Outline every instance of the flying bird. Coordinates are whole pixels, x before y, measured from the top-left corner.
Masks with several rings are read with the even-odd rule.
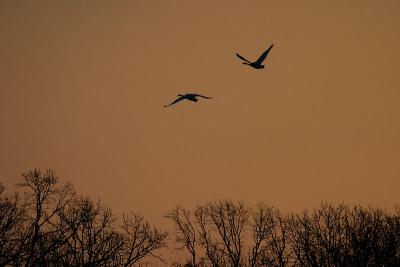
[[[272,44],[255,62],[252,62],[246,59],[237,53],[236,54],[240,59],[244,60],[243,64],[249,65],[250,66],[256,69],[261,69],[265,67],[262,63],[266,58],[268,55],[270,51],[274,45]]]
[[[191,101],[196,102],[198,101],[197,97],[201,97],[207,99],[212,99],[212,97],[209,97],[198,94],[187,94],[181,95],[183,94],[178,94],[178,98],[174,101],[168,105],[164,106],[165,107],[171,106],[172,105],[176,103],[186,99]]]

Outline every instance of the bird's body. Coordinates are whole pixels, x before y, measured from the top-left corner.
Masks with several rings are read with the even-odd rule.
[[[272,44],[256,61],[252,62],[246,59],[237,53],[236,52],[237,57],[243,60],[244,61],[246,61],[242,63],[250,66],[256,69],[261,69],[265,67],[262,63],[266,58],[268,55],[270,51],[274,45]]]
[[[194,94],[188,93],[190,94],[183,94],[185,95],[179,94],[178,93],[179,98],[178,98],[174,101],[168,105],[164,106],[165,107],[171,106],[172,105],[176,103],[186,99],[187,100],[191,101],[196,102],[198,101],[197,97],[201,97],[207,99],[212,99],[212,97],[209,97],[198,94]]]

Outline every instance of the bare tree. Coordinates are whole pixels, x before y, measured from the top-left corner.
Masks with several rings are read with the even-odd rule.
[[[53,170],[46,170],[45,172],[35,169],[26,172],[22,174],[22,182],[18,184],[19,187],[26,188],[26,204],[29,211],[28,216],[28,226],[27,231],[29,234],[29,241],[25,266],[40,265],[46,265],[43,261],[51,251],[62,245],[58,240],[50,237],[56,233],[57,218],[56,214],[66,206],[75,197],[75,192],[69,183],[62,186],[57,185],[58,179]],[[51,241],[58,241],[56,242],[49,242]]]
[[[272,208],[263,203],[259,203],[256,208],[252,213],[253,222],[251,224],[253,239],[250,256],[250,266],[276,266],[280,267],[287,266],[289,262],[292,253],[289,244],[289,240],[288,221],[287,217],[283,216],[279,211]]]
[[[195,211],[196,222],[199,226],[199,241],[200,245],[204,247],[206,256],[213,267],[228,265],[228,261],[226,257],[226,253],[224,249],[223,245],[219,239],[215,237],[214,228],[210,227],[207,212],[207,208],[203,206],[199,206]]]
[[[316,243],[318,256],[320,259],[320,264],[328,266],[345,266],[350,253],[348,241],[346,237],[348,233],[349,228],[346,222],[349,212],[348,206],[342,204],[336,207],[331,204],[323,203],[319,208],[315,210],[311,219],[312,225],[312,232]]]
[[[314,210],[310,217],[306,212],[303,216],[291,216],[289,224],[293,252],[296,256],[295,263],[301,266],[347,266],[350,252],[349,245],[347,237],[349,229],[347,222],[349,211],[348,205],[340,205],[335,207],[331,204],[323,203],[320,207]]]
[[[398,228],[399,222],[399,217],[394,214],[389,214],[381,209],[369,208],[365,208],[357,206],[352,209],[347,205],[342,204],[337,206],[331,204],[323,203],[309,215],[305,212],[302,216],[298,215],[292,215],[288,221],[288,228],[290,232],[290,245],[293,252],[293,264],[296,266],[398,266],[400,250],[400,241]]]
[[[64,231],[63,238],[65,241],[65,245],[61,254],[65,256],[62,259],[63,264],[78,266],[117,266],[114,264],[118,263],[118,253],[123,249],[123,236],[113,229],[113,224],[115,220],[110,209],[104,208],[99,202],[95,203],[87,198],[80,198],[68,207],[60,212],[61,224],[69,231]]]
[[[279,211],[275,210],[273,213],[272,222],[272,226],[266,236],[266,245],[262,251],[261,255],[262,263],[266,266],[283,267],[288,265],[292,253],[288,243],[288,222],[287,218],[282,215]]]
[[[385,218],[386,226],[386,231],[384,234],[384,250],[386,253],[384,259],[388,267],[389,266],[400,266],[400,206],[396,205],[392,214],[385,214],[386,220]]]
[[[170,219],[174,222],[176,229],[176,233],[175,235],[177,244],[180,245],[180,249],[185,248],[188,252],[190,256],[190,260],[189,262],[192,267],[198,266],[197,257],[198,256],[197,247],[198,240],[196,227],[192,218],[190,211],[180,207],[177,207],[169,213],[166,217]]]
[[[400,234],[398,226],[399,218],[393,215],[388,214],[381,209],[365,208],[358,206],[350,212],[349,221],[350,229],[348,238],[351,246],[352,251],[351,264],[355,266],[387,266],[390,262],[391,266],[395,266],[399,261],[399,240]]]
[[[4,186],[0,183],[0,266],[17,265],[20,258],[23,258],[24,247],[26,244],[26,239],[23,234],[24,224],[26,217],[26,211],[23,204],[21,202],[18,194],[11,195],[6,195],[4,191],[5,190]]]
[[[202,207],[201,205],[197,208],[195,213],[197,221],[200,226],[201,243],[206,247],[207,255],[211,261],[216,262],[220,261],[222,255],[228,258],[232,266],[240,266],[243,262],[244,238],[244,231],[248,221],[249,212],[242,202],[235,204],[231,201],[223,201],[211,202]]]
[[[252,214],[251,230],[252,232],[253,241],[251,246],[251,250],[249,254],[249,260],[250,266],[254,267],[256,266],[260,266],[262,261],[261,256],[262,251],[266,249],[266,243],[267,236],[273,226],[272,224],[273,218],[273,209],[263,203],[258,203],[256,209],[252,210],[251,214]]]
[[[127,216],[123,215],[123,225],[121,226],[123,230],[123,246],[121,250],[122,262],[122,266],[132,266],[146,256],[150,255],[162,261],[163,261],[161,257],[154,254],[155,251],[166,246],[166,241],[168,234],[167,232],[158,230],[145,221],[143,217],[132,213]]]
[[[307,210],[302,214],[291,214],[288,220],[288,225],[289,235],[290,241],[289,241],[293,254],[293,266],[318,266],[313,249],[313,245],[310,220]]]

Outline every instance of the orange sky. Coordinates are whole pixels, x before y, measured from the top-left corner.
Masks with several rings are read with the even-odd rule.
[[[318,205],[323,200],[390,207],[400,199],[400,78],[399,73],[400,51],[400,1],[321,1],[183,1],[152,0],[118,1],[50,1],[0,1],[0,181],[10,188],[17,182],[21,172],[31,168],[53,168],[64,181],[71,181],[80,193],[99,199],[116,212],[133,210],[153,221],[162,221],[161,216],[178,204],[190,208],[199,203],[220,198],[228,198],[252,203],[263,200],[283,210],[300,210]],[[256,70],[241,64],[235,51],[252,60],[274,42],[264,70]],[[214,97],[197,103],[182,102],[167,109],[161,107],[174,100],[177,93],[195,92]]]

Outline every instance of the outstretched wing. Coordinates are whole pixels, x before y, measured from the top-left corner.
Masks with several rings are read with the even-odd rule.
[[[182,96],[178,98],[174,101],[168,105],[164,106],[165,107],[171,106],[172,105],[176,103],[185,99],[186,97],[187,96]]]
[[[236,52],[237,57],[249,63],[253,63],[243,57],[237,53]]]
[[[274,45],[272,44],[257,60],[255,63],[260,64],[263,62],[268,55],[270,51]]]
[[[197,97],[201,97],[207,99],[212,99],[212,97],[205,96],[198,94],[193,94]]]

